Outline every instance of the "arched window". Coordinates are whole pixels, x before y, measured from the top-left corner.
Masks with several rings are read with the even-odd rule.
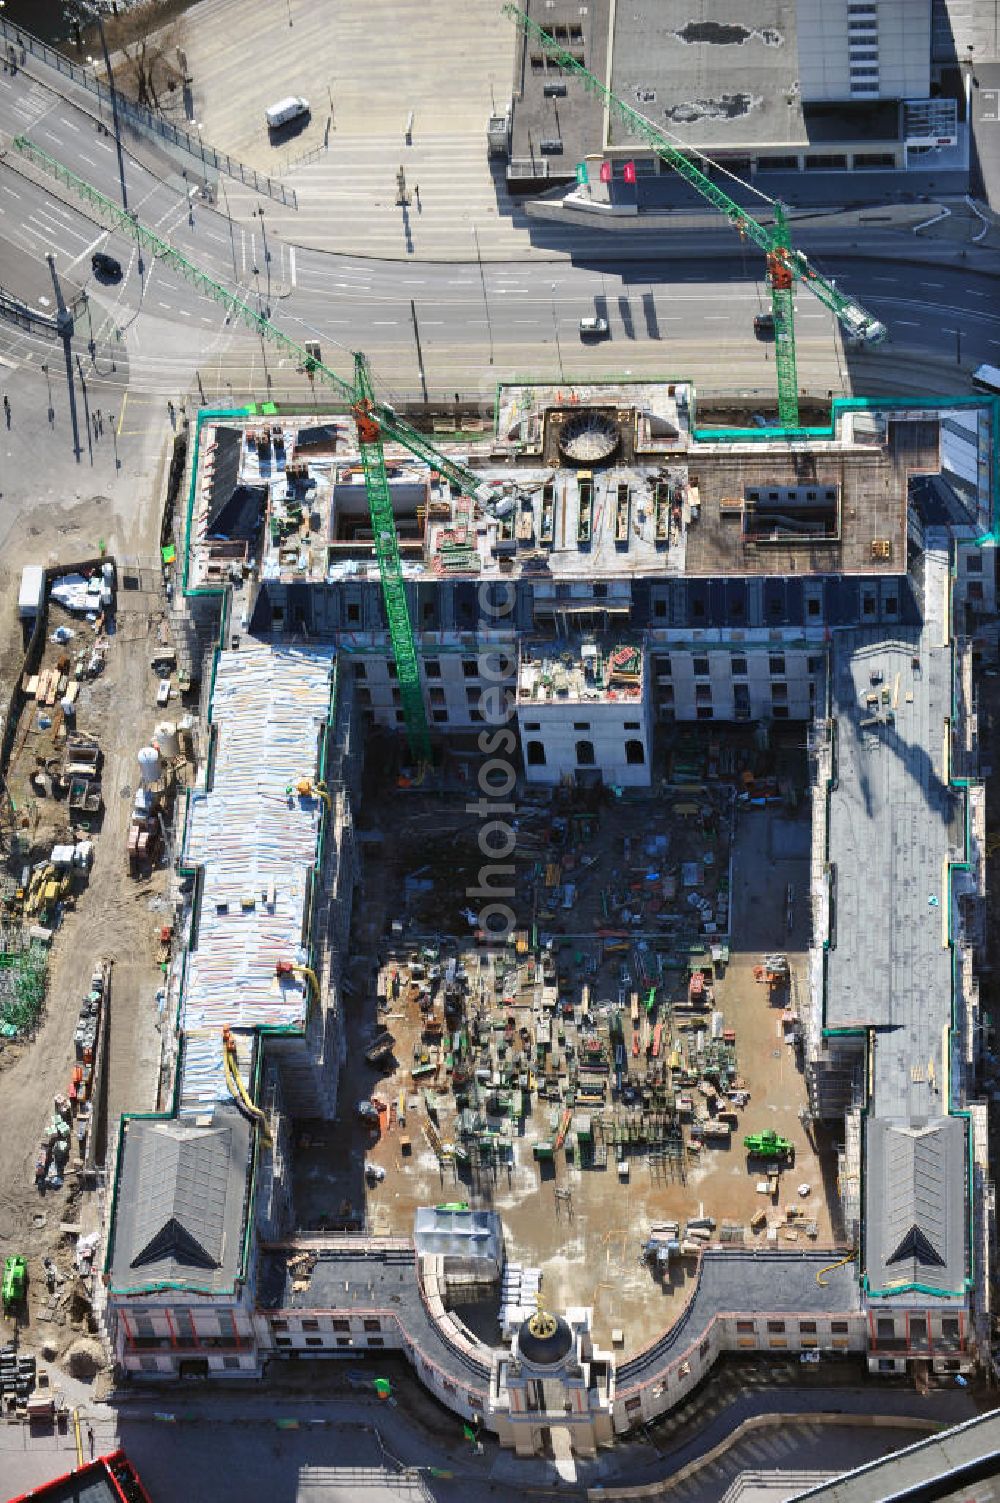
[[[638,739],[630,739],[625,742],[626,761],[628,765],[644,765],[645,757],[644,747],[642,741]]]
[[[526,745],[526,758],[528,766],[540,766],[545,765],[546,760],[544,744],[540,741],[536,740],[529,740]]]
[[[577,765],[584,766],[593,766],[595,763],[595,754],[593,742],[589,740],[579,740],[576,744],[576,757]]]

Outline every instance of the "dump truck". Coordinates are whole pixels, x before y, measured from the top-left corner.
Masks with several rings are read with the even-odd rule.
[[[766,1130],[760,1133],[747,1135],[743,1141],[743,1145],[749,1156],[768,1160],[784,1159],[790,1161],[794,1152],[792,1143],[772,1130]]]
[[[25,1301],[27,1286],[27,1264],[25,1258],[19,1254],[6,1257],[4,1264],[2,1284],[2,1302],[4,1314],[9,1314]]]

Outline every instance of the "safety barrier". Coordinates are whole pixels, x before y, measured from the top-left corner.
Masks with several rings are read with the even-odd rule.
[[[143,131],[157,136],[198,159],[204,164],[285,205],[297,209],[297,194],[278,180],[262,174],[204,142],[198,133],[194,135],[112,89],[90,70],[76,63],[23,28],[0,18],[0,35],[5,41],[4,58],[8,63],[24,65],[28,52],[95,96],[111,110],[113,96],[119,118],[135,132]]]

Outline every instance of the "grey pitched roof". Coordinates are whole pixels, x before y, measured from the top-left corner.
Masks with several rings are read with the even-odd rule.
[[[211,1292],[231,1287],[239,1273],[240,1246],[251,1135],[248,1121],[233,1107],[219,1105],[209,1121],[132,1119],[128,1123],[122,1154],[111,1265],[112,1287],[130,1289],[171,1280]]]
[[[876,1119],[869,1119],[866,1129],[866,1270],[873,1293],[915,1284],[942,1293],[962,1291],[966,1274],[966,1127],[961,1118],[940,1118],[918,1127]]]

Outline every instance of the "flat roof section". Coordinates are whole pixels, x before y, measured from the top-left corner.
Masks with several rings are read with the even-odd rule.
[[[738,6],[724,0],[632,0],[615,12],[610,89],[674,138],[678,146],[739,148],[807,145],[800,93],[795,0],[743,0]],[[627,145],[630,139],[621,124],[613,117],[610,129],[612,146]]]
[[[944,1109],[938,1089],[945,1079],[941,1058],[942,1031],[950,1015],[951,956],[943,940],[948,898],[945,880],[957,802],[946,784],[945,739],[950,705],[950,653],[926,626],[923,631],[900,627],[890,642],[881,629],[836,631],[830,673],[836,732],[836,785],[830,794],[828,851],[834,879],[833,938],[827,959],[826,1026],[876,1028],[875,1086],[878,1115],[906,1121],[940,1115]]]
[[[202,870],[200,897],[186,963],[180,1025],[185,1037],[180,1111],[208,1111],[215,1100],[229,1098],[222,1061],[222,1029],[304,1028],[308,1003],[308,984],[300,974],[277,975],[279,960],[297,962],[323,810],[322,794],[297,789],[301,780],[307,790],[319,775],[320,736],[329,716],[333,645],[290,646],[257,641],[218,654],[212,697],[211,723],[215,739],[210,788],[191,794],[181,865]]]

